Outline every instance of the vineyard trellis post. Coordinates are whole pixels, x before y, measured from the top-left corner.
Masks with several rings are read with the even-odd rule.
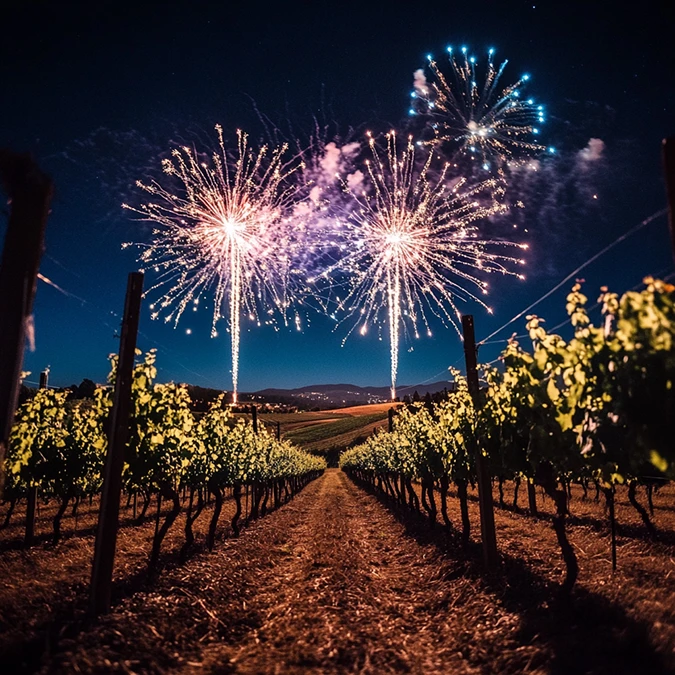
[[[143,286],[143,272],[129,273],[120,341],[119,360],[117,366],[112,408],[109,416],[108,445],[92,570],[90,600],[90,609],[95,614],[107,613],[110,608],[114,560],[119,519],[119,510],[125,449],[129,432],[129,421],[131,410],[131,389]]]
[[[668,215],[672,252],[675,261],[675,137],[670,137],[663,140],[663,162],[668,203]]]
[[[257,408],[254,403],[251,406],[252,423],[253,429],[256,434],[258,433],[258,423]]]
[[[29,485],[27,496],[27,502],[25,528],[24,541],[25,546],[29,547],[33,545],[35,529],[35,520],[38,495],[38,485]],[[46,389],[48,386],[48,370],[45,370],[40,373],[39,384],[39,389]]]
[[[388,411],[388,429],[389,433],[392,433],[394,428],[394,417],[395,411],[393,407],[391,407]]]
[[[20,154],[4,149],[0,151],[0,179],[11,202],[11,209],[8,221],[0,267],[0,496],[4,486],[4,458],[18,400],[22,363],[27,334],[31,329],[31,317],[40,261],[44,246],[44,236],[53,190],[53,182],[27,154]]]
[[[498,560],[491,481],[487,462],[479,443],[476,439],[474,450],[475,454],[482,541],[484,562],[488,570],[494,569]],[[466,369],[467,385],[476,410],[480,404],[479,387],[477,365],[477,353],[475,339],[474,320],[472,315],[462,315],[462,323]]]

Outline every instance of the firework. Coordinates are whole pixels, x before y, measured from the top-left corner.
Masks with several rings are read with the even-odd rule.
[[[160,291],[162,297],[151,306],[154,319],[164,314],[165,321],[177,324],[188,306],[196,309],[204,293],[212,295],[214,303],[212,323],[212,337],[217,335],[216,327],[227,305],[231,339],[233,402],[237,401],[241,320],[242,312],[259,325],[263,321],[271,324],[275,308],[285,314],[289,304],[290,247],[295,240],[289,217],[298,184],[288,178],[303,165],[286,163],[283,159],[288,146],[261,147],[257,152],[250,148],[246,134],[238,130],[238,150],[233,157],[226,152],[221,126],[216,126],[220,151],[212,154],[209,161],[201,161],[196,151],[188,147],[172,150],[172,158],[162,161],[163,171],[180,186],[176,195],[157,182],[136,184],[151,196],[151,200],[137,208],[124,205],[155,224],[152,243],[141,245],[140,261],[160,275],[148,292]]]
[[[352,207],[322,238],[332,243],[337,252],[336,259],[314,283],[335,279],[337,308],[356,320],[347,336],[356,329],[364,335],[370,326],[387,324],[390,339],[391,395],[395,398],[401,328],[411,329],[416,338],[422,325],[431,336],[430,319],[432,315],[458,330],[460,315],[455,300],[475,300],[491,311],[480,297],[487,293],[488,284],[481,278],[483,273],[513,274],[511,264],[524,262],[502,252],[501,246],[527,246],[480,238],[476,222],[503,210],[499,198],[503,191],[502,181],[492,178],[470,188],[465,179],[453,179],[449,174],[449,163],[436,166],[434,149],[418,148],[410,136],[401,151],[394,131],[386,135],[385,147],[379,147],[372,135],[368,134],[371,159],[366,161],[363,182],[355,192],[345,180],[342,188],[351,195]],[[344,297],[337,295],[345,287]]]
[[[500,81],[508,60],[496,67],[493,61],[494,49],[488,50],[487,67],[484,80],[480,82],[476,70],[476,57],[468,55],[466,46],[461,48],[461,56],[457,57],[452,47],[448,47],[449,71],[447,76],[431,55],[426,56],[432,77],[428,82],[423,68],[415,72],[414,89],[411,93],[412,101],[411,114],[421,114],[427,117],[433,134],[433,142],[440,141],[458,149],[462,154],[479,163],[486,170],[502,167],[506,162],[521,161],[545,151],[554,152],[553,148],[546,148],[536,141],[545,120],[544,106],[524,95],[523,90],[531,76],[525,74],[514,84],[501,88]]]

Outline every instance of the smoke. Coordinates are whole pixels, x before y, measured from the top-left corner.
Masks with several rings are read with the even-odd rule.
[[[347,185],[350,190],[354,190],[362,184],[364,177],[363,172],[357,169],[354,173],[349,174],[346,179]]]
[[[339,148],[335,142],[328,142],[324,148],[324,153],[318,163],[322,174],[317,181],[321,183],[329,183],[333,181],[337,174],[348,171],[351,163],[350,160],[356,156],[360,149],[360,144],[356,142],[349,143]]]
[[[597,226],[602,221],[603,195],[606,178],[605,161],[606,145],[599,138],[590,138],[585,146],[559,150],[554,157],[547,156],[534,159],[520,165],[509,165],[506,198],[511,208],[501,222],[502,226],[507,226],[518,241],[525,241],[531,245],[528,277],[555,277],[564,271],[571,262],[587,253],[586,248],[591,242],[587,232],[589,221]]]
[[[579,151],[577,155],[582,164],[602,160],[605,148],[605,144],[601,139],[595,138],[590,138],[586,147]]]
[[[341,149],[341,153],[344,158],[351,158],[355,156],[359,151],[361,147],[360,143],[356,142],[352,142],[344,145]]]
[[[420,68],[413,72],[413,86],[415,91],[417,95],[424,97],[428,96],[429,90],[427,80],[424,70]]]
[[[341,150],[337,146],[335,142],[330,142],[325,147],[325,152],[322,158],[320,159],[319,164],[324,174],[329,177],[334,177],[338,171],[340,164],[340,160]]]
[[[312,203],[316,204],[320,201],[321,195],[321,188],[316,185],[311,188],[309,195],[309,198]]]

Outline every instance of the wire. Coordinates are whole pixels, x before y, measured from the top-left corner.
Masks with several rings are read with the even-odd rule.
[[[21,380],[22,385],[23,384],[31,384],[39,386],[40,384],[39,382],[35,381],[25,380]],[[61,387],[54,385],[47,384],[45,388],[50,389],[62,389],[65,387]]]
[[[665,208],[653,214],[623,234],[570,273],[561,281],[537,300],[516,315],[502,326],[493,332],[483,340],[477,344],[482,345],[528,312],[545,299],[549,297],[582,270],[627,238],[658,218],[666,214],[669,210]]]
[[[669,265],[658,272],[653,276],[657,278],[662,278],[663,281],[668,281],[675,277],[675,271],[663,277],[662,276],[667,270],[671,269],[672,265]],[[484,345],[502,344],[509,342],[509,339],[504,339],[487,341],[483,341],[479,344]],[[559,329],[565,325],[571,322],[571,318],[570,317],[549,329],[548,332],[553,332]],[[640,288],[644,282],[642,281],[632,287],[629,291],[634,291]],[[590,312],[596,309],[600,306],[599,301],[587,310]],[[522,334],[518,335],[514,335],[515,339],[521,339],[529,337],[527,334]]]
[[[137,333],[144,339],[162,349],[163,354],[167,355],[170,361],[187,372],[202,379],[203,381],[215,386],[216,389],[221,389],[220,384],[203,374],[191,369],[186,366],[174,356],[170,356],[176,353],[175,351],[140,330]],[[97,305],[63,288],[52,280],[38,272],[38,278],[43,282],[69,298],[76,300],[85,308],[94,313],[100,312],[107,315],[107,312]],[[50,256],[50,259],[65,270],[75,274],[64,265],[57,260]],[[116,331],[119,326],[114,326],[106,321],[102,321],[104,325]],[[118,313],[111,312],[112,315],[119,319]]]
[[[89,302],[82,298],[74,294],[67,291],[58,285],[53,281],[49,278],[45,276],[41,273],[38,273],[37,278],[52,287],[66,296],[77,300],[83,304],[90,304]]]
[[[444,369],[440,371],[436,374],[418,383],[419,384],[426,384],[430,382],[440,376],[444,374],[448,375],[447,374],[449,369],[450,368],[454,367],[452,365],[448,368],[444,368]]]
[[[570,317],[548,330],[548,332],[552,332],[557,330],[567,324],[571,322],[571,317]],[[663,273],[671,268],[671,266],[669,266],[661,270],[654,275],[656,278],[660,278]],[[632,287],[629,292],[637,290],[641,286],[643,285],[643,281],[642,281]],[[590,312],[596,309],[600,306],[601,302],[596,302],[588,311]],[[668,276],[663,277],[663,281],[667,281],[674,276],[675,276],[675,272],[671,272]],[[523,336],[516,336],[519,337],[525,337]]]

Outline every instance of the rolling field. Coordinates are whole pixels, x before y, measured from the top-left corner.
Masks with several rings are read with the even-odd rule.
[[[273,429],[279,421],[282,437],[311,452],[322,453],[335,449],[341,449],[346,447],[357,439],[366,438],[378,428],[387,426],[388,409],[398,404],[381,403],[330,410],[285,414],[281,413],[261,414],[259,420]]]
[[[355,416],[344,416],[338,419],[302,427],[286,433],[285,438],[292,441],[295,445],[305,446],[312,443],[330,438],[334,438],[349,432],[361,429],[373,422],[377,422],[386,418],[386,413],[373,413],[369,415]]]

